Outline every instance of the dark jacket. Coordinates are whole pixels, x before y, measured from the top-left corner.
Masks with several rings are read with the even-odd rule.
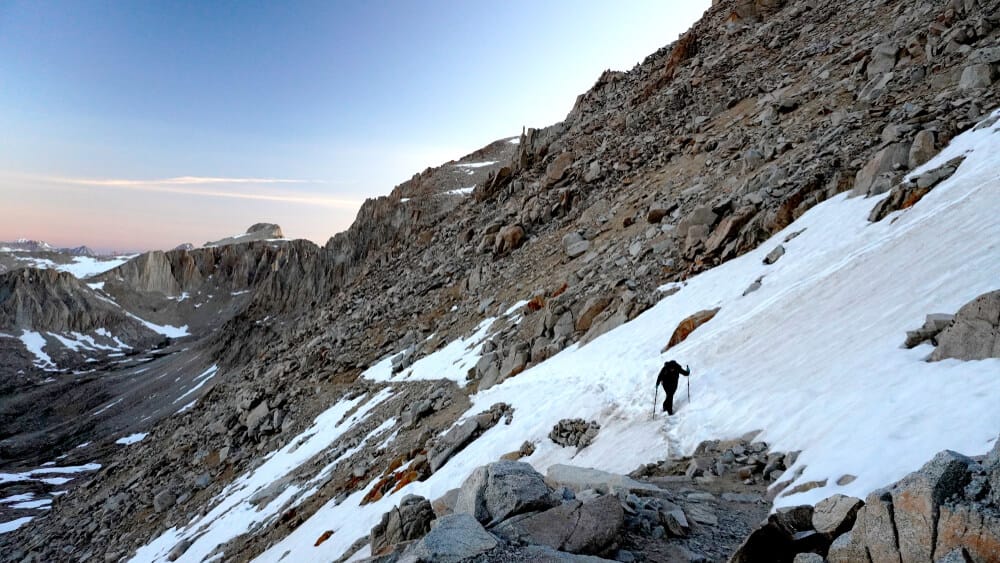
[[[682,367],[675,361],[672,360],[665,363],[658,376],[657,381],[657,385],[662,385],[665,390],[670,393],[676,390],[680,375],[689,376],[690,372]]]

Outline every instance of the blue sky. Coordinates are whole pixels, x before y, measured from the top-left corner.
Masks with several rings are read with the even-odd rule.
[[[384,194],[416,172],[466,154],[496,139],[518,134],[523,126],[543,126],[560,120],[604,68],[627,69],[686,30],[710,3],[661,0],[608,2],[557,0],[538,2],[516,0],[502,3],[442,1],[418,2],[5,2],[0,4],[0,196],[6,211],[0,240],[25,236],[62,244],[86,244],[105,249],[168,248],[186,241],[197,243],[241,231],[254,221],[280,222],[287,235],[322,241],[348,226],[363,198]]]

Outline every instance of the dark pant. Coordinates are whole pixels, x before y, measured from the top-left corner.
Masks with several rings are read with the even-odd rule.
[[[673,415],[673,397],[677,387],[671,388],[664,385],[664,389],[666,396],[662,406],[663,411],[667,411],[669,415]]]

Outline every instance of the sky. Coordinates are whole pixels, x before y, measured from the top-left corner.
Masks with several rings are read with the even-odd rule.
[[[320,244],[349,225],[364,199],[384,195],[417,172],[460,157],[495,140],[560,121],[605,69],[627,70],[689,28],[709,5],[711,0],[597,0],[425,1],[220,2],[13,1],[0,2],[0,240],[35,238],[60,246],[87,245],[106,252],[168,248],[187,242],[198,244],[242,232],[255,222],[278,222],[287,237],[310,239]]]

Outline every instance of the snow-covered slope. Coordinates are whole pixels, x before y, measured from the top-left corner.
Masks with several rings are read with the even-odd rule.
[[[818,205],[757,250],[693,278],[640,317],[582,347],[575,346],[497,386],[473,396],[469,417],[502,400],[515,408],[512,424],[494,426],[430,477],[363,507],[358,504],[368,487],[338,503],[331,501],[258,558],[262,561],[328,561],[338,557],[377,522],[381,514],[409,493],[433,498],[460,484],[472,468],[494,460],[528,440],[536,442],[536,453],[525,459],[543,472],[551,464],[567,462],[621,472],[678,452],[690,452],[701,440],[737,436],[756,429],[775,451],[803,451],[786,475],[798,482],[826,482],[806,492],[777,498],[776,506],[815,502],[837,492],[860,497],[907,474],[943,448],[976,455],[989,450],[1000,426],[1000,360],[924,362],[931,348],[902,349],[905,331],[921,326],[926,313],[953,312],[977,295],[1000,287],[1000,123],[956,137],[952,145],[913,175],[967,153],[959,171],[911,208],[874,224],[866,219],[879,198],[850,198],[845,194]],[[249,499],[290,470],[285,465],[301,442],[311,452],[321,441],[330,444],[347,430],[339,424],[323,431],[349,407],[339,403],[284,450],[225,490],[217,508],[181,529],[172,529],[138,552],[134,561],[162,560],[181,539],[194,541],[179,561],[199,561],[219,544],[274,517],[283,502],[296,495],[296,504],[311,492],[292,488],[265,506],[254,508]],[[653,386],[657,370],[668,356],[692,367],[690,403],[682,387],[675,402],[678,412],[673,418],[653,414]],[[569,416],[597,420],[602,428],[595,442],[581,452],[557,446],[546,438],[554,423]],[[678,323],[693,312],[721,306],[718,315],[665,355],[660,352]],[[443,348],[448,364],[472,365],[479,353],[478,338],[470,336],[466,356],[456,358],[453,347]],[[762,258],[793,232],[802,234],[784,244],[787,253],[774,265],[763,265]],[[367,375],[385,380],[386,363],[375,365]],[[762,288],[743,297],[744,289],[763,275]],[[858,477],[844,486],[835,483],[846,474]],[[334,534],[316,548],[316,539],[329,530]],[[361,399],[368,406],[384,399],[378,396]],[[360,424],[363,415],[341,423]]]
[[[120,266],[136,256],[134,255],[124,255],[113,257],[72,256],[66,263],[59,263],[48,258],[40,257],[20,257],[18,265],[22,267],[32,267],[42,269],[53,269],[70,273],[79,279],[84,279],[95,276]],[[8,249],[0,248],[0,253]]]

